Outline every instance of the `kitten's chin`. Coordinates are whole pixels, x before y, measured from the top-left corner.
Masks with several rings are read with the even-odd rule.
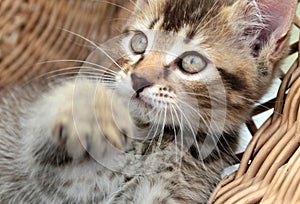
[[[134,97],[130,102],[130,111],[132,116],[138,123],[145,124],[149,124],[153,118],[154,108],[152,105],[139,98]]]
[[[153,104],[152,104],[141,98],[135,97],[134,96],[133,102],[136,107],[137,108],[142,109],[146,111],[149,111],[153,109],[154,108]]]
[[[135,98],[131,100],[130,110],[131,114],[136,122],[140,124],[147,125],[151,124],[161,126],[161,125],[165,126],[169,125],[170,126],[175,126],[179,125],[178,120],[176,117],[178,117],[178,115],[175,116],[174,111],[172,114],[172,110],[171,107],[167,104],[162,103],[152,104],[140,98]]]

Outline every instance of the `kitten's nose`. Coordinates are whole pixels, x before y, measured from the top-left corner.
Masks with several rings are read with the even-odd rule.
[[[132,85],[133,89],[136,91],[137,95],[137,98],[141,92],[143,92],[144,89],[153,85],[154,84],[150,82],[146,79],[142,77],[139,77],[137,74],[133,73],[131,75]]]

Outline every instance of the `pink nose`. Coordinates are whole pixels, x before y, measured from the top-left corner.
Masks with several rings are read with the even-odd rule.
[[[154,84],[150,82],[146,79],[142,77],[139,77],[137,74],[133,73],[131,74],[132,86],[134,90],[135,90],[138,95],[142,92],[143,92],[144,89],[153,85]]]

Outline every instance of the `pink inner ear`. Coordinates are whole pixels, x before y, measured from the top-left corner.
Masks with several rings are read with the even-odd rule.
[[[294,18],[296,8],[297,4],[297,0],[257,0],[259,5],[259,7],[262,13],[270,18],[270,21],[266,22],[270,26],[269,28],[273,34],[276,39],[280,39],[286,35],[289,30]]]

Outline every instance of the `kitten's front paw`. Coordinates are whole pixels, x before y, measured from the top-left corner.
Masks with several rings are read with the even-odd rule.
[[[101,159],[115,153],[117,149],[120,151],[124,150],[128,145],[133,135],[133,128],[128,110],[124,106],[122,102],[115,97],[112,91],[106,88],[98,86],[90,82],[83,82],[76,82],[76,86],[69,85],[68,89],[64,91],[62,103],[56,114],[52,135],[54,141],[64,146],[71,157],[76,160],[84,158],[87,154],[96,159]]]

